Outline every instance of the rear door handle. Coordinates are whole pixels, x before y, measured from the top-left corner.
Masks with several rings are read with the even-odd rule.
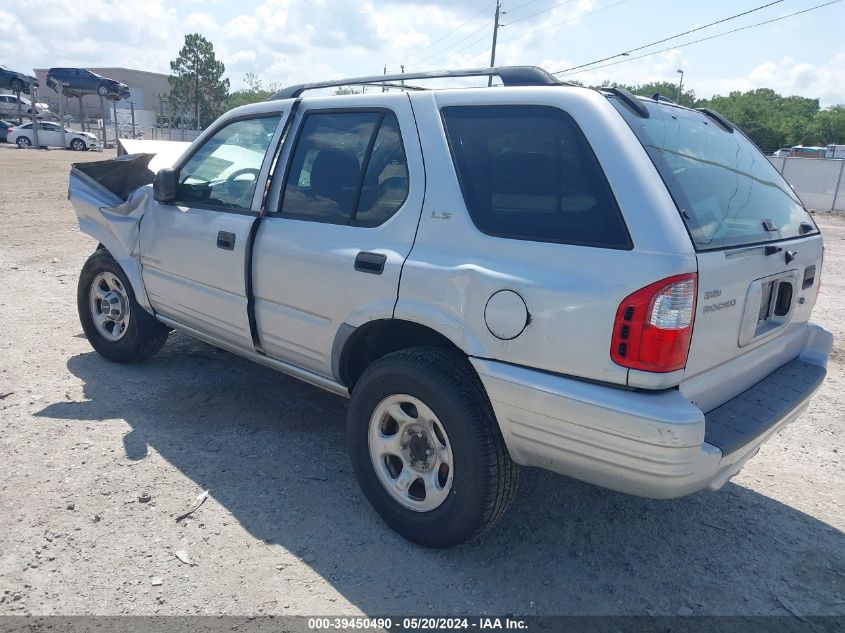
[[[219,231],[217,235],[217,247],[221,249],[226,250],[233,251],[235,244],[236,240],[236,236],[234,233],[223,231]]]
[[[359,252],[355,259],[354,267],[356,271],[379,275],[383,273],[387,257],[383,254],[368,252]]]

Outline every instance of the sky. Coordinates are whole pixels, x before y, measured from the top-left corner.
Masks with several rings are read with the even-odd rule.
[[[96,0],[13,0],[0,4],[0,64],[25,72],[50,66],[122,67],[167,73],[188,32],[199,32],[212,42],[234,90],[243,86],[246,73],[255,73],[266,83],[287,84],[382,72],[386,63],[389,72],[421,70],[489,66],[495,3],[482,0]],[[682,48],[681,44],[823,4],[830,0],[782,0],[765,9],[614,60],[624,63],[563,75],[592,85],[606,81],[629,84],[679,80],[678,69],[684,69],[684,85],[701,97],[767,86],[783,94],[819,98],[823,107],[845,102],[845,1],[797,16]],[[550,71],[567,69],[641,46],[768,3],[773,0],[503,0],[496,65],[539,65]]]

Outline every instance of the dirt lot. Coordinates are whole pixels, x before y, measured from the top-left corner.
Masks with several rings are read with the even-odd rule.
[[[135,366],[114,365],[94,354],[81,332],[75,305],[77,272],[96,244],[79,231],[65,191],[70,162],[107,156],[57,151],[18,150],[0,145],[0,510],[0,614],[382,614],[676,614],[845,614],[845,352],[845,222],[841,217],[819,216],[827,247],[823,286],[815,318],[838,337],[828,379],[807,414],[770,442],[723,491],[663,502],[628,497],[540,471],[524,469],[518,499],[505,519],[485,541],[446,551],[430,551],[408,544],[383,525],[358,491],[345,453],[343,400],[175,333],[151,363]],[[175,521],[205,489],[211,496],[190,519]]]

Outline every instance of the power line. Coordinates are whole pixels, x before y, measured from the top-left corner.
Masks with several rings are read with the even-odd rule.
[[[433,55],[425,57],[415,63],[419,65],[427,64],[429,60],[441,58],[444,59],[452,56],[457,53],[467,49],[483,39],[488,38],[487,34],[484,34],[481,38],[474,40],[468,45],[463,48],[453,52],[441,51],[438,52]],[[493,20],[488,20],[480,27],[452,44],[453,47],[463,42],[477,34],[490,28]],[[446,56],[442,57],[445,52]]]
[[[571,3],[574,0],[565,0],[547,8],[528,15],[519,18],[510,22],[502,26],[509,26],[517,23],[548,12],[558,7]],[[516,9],[513,9],[505,13],[510,13]]]
[[[540,0],[530,0],[526,2],[508,10],[507,12],[503,12],[503,14],[507,14],[521,9],[526,6],[533,4]]]
[[[613,3],[592,11],[587,12],[563,21],[550,25],[532,30],[517,36],[500,40],[500,43],[516,40],[538,32],[554,28],[576,21],[580,19],[612,8],[628,1],[629,0],[618,0]]]
[[[491,7],[494,3],[490,2],[486,4],[476,13],[466,21],[440,38],[432,42],[426,46],[410,53],[401,60],[406,61],[419,53],[429,49],[439,43],[445,40],[462,29]]]
[[[487,41],[489,36],[485,33],[479,38],[471,42],[467,46],[447,54],[445,57],[442,57],[431,63],[427,64],[428,67],[432,68],[458,54],[474,46],[483,41]],[[486,49],[487,47],[486,42],[484,47]],[[489,24],[484,27],[487,28]]]
[[[749,14],[783,2],[783,0],[776,0],[763,5],[719,20],[705,25],[694,28],[684,32],[619,53],[614,55],[576,66],[557,72],[566,72],[607,61],[618,57],[625,56],[652,46],[696,32]]]
[[[631,57],[611,63],[584,69],[574,71],[568,70],[557,71],[551,74],[580,74],[586,72],[616,65],[650,56],[656,54],[719,38],[727,35],[776,22],[832,5],[840,2],[843,0],[831,0],[831,1],[776,18],[734,29],[722,33],[658,50],[649,52],[639,56]]]

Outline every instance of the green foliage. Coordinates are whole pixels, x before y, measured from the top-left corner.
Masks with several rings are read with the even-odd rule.
[[[280,88],[278,84],[271,84],[265,88],[261,79],[254,73],[247,73],[244,78],[244,82],[248,87],[236,91],[230,94],[227,100],[226,107],[227,110],[244,105],[261,102],[270,98]]]
[[[651,82],[641,85],[633,86],[619,85],[637,95],[651,97],[656,93],[668,98],[681,105],[689,107],[694,107],[696,103],[696,99],[694,90],[683,89],[679,99],[678,90],[678,83],[664,81],[662,82]]]
[[[205,127],[226,110],[230,80],[223,78],[226,66],[216,58],[212,43],[199,34],[195,33],[186,35],[184,44],[176,60],[170,62],[171,74],[169,81],[171,88],[169,99],[172,110],[187,113],[193,113],[194,117],[199,119],[200,126]]]
[[[363,90],[352,87],[343,86],[336,89],[334,94],[339,95],[360,94]]]
[[[818,113],[815,117],[811,130],[815,143],[822,144],[845,144],[845,106],[841,105],[836,105]]]
[[[685,89],[678,99],[678,83],[664,82],[653,82],[640,85],[618,85],[629,90],[635,94],[650,97],[657,93],[688,107],[705,107],[718,111],[737,125],[765,152],[772,152],[780,148],[798,145],[824,146],[828,144],[845,144],[845,106],[839,104],[821,111],[818,100],[799,96],[784,97],[773,90],[764,88],[743,92],[732,92],[726,96],[716,95],[709,99],[697,99],[693,90]]]

